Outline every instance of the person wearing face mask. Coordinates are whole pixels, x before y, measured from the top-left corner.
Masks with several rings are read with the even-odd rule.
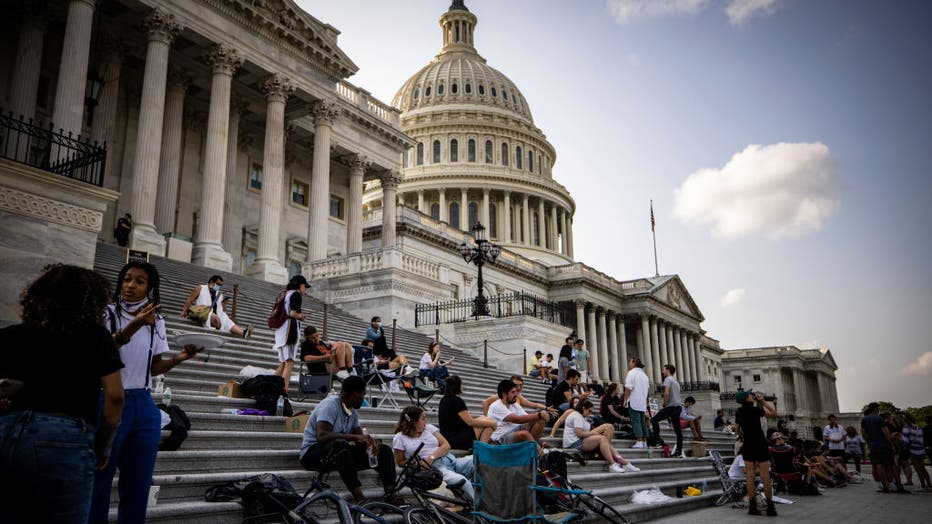
[[[243,338],[249,338],[252,333],[252,326],[247,325],[245,329],[235,324],[225,312],[223,306],[225,298],[222,292],[223,278],[219,275],[214,275],[209,278],[207,285],[198,285],[191,292],[181,311],[180,318],[187,318],[192,305],[197,306],[206,306],[210,308],[210,312],[203,326],[219,330],[224,333],[230,333]]]
[[[380,316],[372,317],[370,326],[367,330],[366,338],[374,342],[373,353],[378,359],[377,367],[381,369],[399,370],[404,371],[404,366],[408,366],[408,361],[405,356],[399,355],[388,346]]]
[[[151,377],[166,373],[204,348],[188,344],[177,354],[163,359],[163,354],[169,350],[164,319],[159,313],[159,273],[153,265],[143,262],[130,262],[123,267],[118,276],[114,302],[107,306],[104,316],[104,323],[117,347],[124,366],[120,373],[124,391],[124,407],[121,422],[113,442],[109,463],[104,468],[95,472],[94,484],[89,523],[107,523],[113,479],[116,469],[120,469],[118,522],[144,522],[150,489],[161,433],[161,415],[151,396]]]

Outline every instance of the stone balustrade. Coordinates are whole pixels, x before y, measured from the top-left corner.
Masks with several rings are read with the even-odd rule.
[[[335,91],[339,97],[348,101],[353,105],[383,121],[389,123],[394,127],[398,127],[400,120],[399,116],[400,114],[399,110],[372,97],[369,92],[346,81],[342,80],[336,83]]]

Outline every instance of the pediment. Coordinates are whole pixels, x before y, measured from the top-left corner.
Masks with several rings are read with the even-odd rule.
[[[650,292],[651,297],[684,314],[696,318],[701,322],[705,319],[700,310],[679,277],[675,275],[654,278],[650,280],[655,282],[655,286]]]

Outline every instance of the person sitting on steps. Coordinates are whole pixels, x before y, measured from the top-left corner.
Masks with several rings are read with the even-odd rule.
[[[237,336],[248,339],[252,333],[252,327],[248,325],[243,328],[234,323],[224,310],[224,303],[226,299],[221,290],[223,283],[223,278],[219,275],[214,275],[209,278],[207,285],[199,285],[194,288],[185,303],[180,314],[180,318],[187,318],[191,305],[211,307],[209,315],[203,326],[215,329],[225,333],[232,333]]]

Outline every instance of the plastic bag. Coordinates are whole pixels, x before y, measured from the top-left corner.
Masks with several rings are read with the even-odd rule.
[[[260,375],[275,375],[275,371],[254,366],[248,365],[243,367],[239,373],[239,376],[247,378],[251,378]]]
[[[664,494],[656,487],[652,487],[648,490],[637,491],[632,494],[630,501],[636,504],[654,504],[663,503],[672,500],[672,498]]]

